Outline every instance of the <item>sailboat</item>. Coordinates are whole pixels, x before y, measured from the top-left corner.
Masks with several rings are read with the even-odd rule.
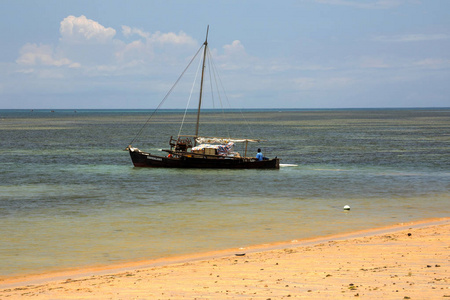
[[[132,162],[135,167],[176,168],[220,169],[279,169],[280,165],[280,159],[276,157],[271,159],[263,157],[251,157],[247,156],[248,143],[260,142],[260,139],[234,138],[212,137],[199,136],[200,117],[202,102],[203,86],[203,82],[205,70],[205,63],[207,54],[209,26],[208,25],[205,41],[197,53],[203,49],[203,57],[196,125],[195,134],[191,135],[179,135],[175,137],[170,137],[169,144],[169,149],[161,149],[166,155],[159,155],[144,151],[132,146],[134,139],[126,149],[130,154]],[[244,143],[245,147],[245,152],[243,156],[234,150],[235,143]]]

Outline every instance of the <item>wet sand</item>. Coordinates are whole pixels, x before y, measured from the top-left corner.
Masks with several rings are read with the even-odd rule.
[[[306,240],[214,252],[97,268],[88,268],[22,277],[2,279],[0,283],[0,299],[220,299],[275,299],[294,298],[317,299],[361,298],[370,299],[450,299],[450,218],[435,220],[429,220],[358,232]]]

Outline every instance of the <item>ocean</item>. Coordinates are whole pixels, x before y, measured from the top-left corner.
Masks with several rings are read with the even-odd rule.
[[[256,156],[256,149],[261,148],[265,156],[282,158],[280,170],[194,170],[133,168],[128,152],[123,151],[133,140],[133,146],[152,153],[167,148],[170,136],[192,133],[195,116],[191,111],[186,116],[182,131],[178,124],[185,114],[177,110],[161,111],[143,128],[152,110],[0,110],[0,277],[88,266],[95,266],[284,241],[334,234],[424,219],[450,216],[450,108],[420,109],[232,110],[223,111],[207,110],[201,117],[200,134],[228,136],[239,138],[257,138],[265,140],[248,146],[248,155]],[[352,207],[349,211],[342,209],[346,205]],[[235,148],[243,155],[245,149]]]

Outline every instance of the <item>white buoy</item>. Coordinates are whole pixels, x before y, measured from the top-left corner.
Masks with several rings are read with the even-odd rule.
[[[348,205],[346,205],[342,208],[345,210],[350,210],[350,206]]]

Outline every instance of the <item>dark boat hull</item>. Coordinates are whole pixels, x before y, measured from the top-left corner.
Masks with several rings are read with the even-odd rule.
[[[188,168],[211,169],[279,169],[279,159],[277,158],[267,160],[259,161],[252,158],[209,158],[190,156],[182,156],[179,158],[171,158],[163,156],[159,156],[144,152],[129,149],[129,151],[134,167],[141,167],[166,168]]]

